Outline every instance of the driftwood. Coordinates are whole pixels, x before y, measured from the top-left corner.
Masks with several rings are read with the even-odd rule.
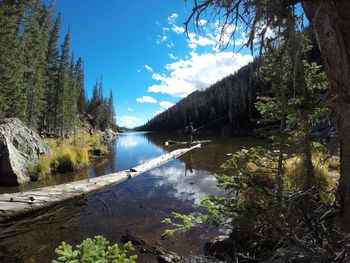
[[[39,188],[24,192],[4,194],[0,194],[0,222],[45,208],[49,207],[68,200],[84,196],[90,193],[96,192],[98,191],[132,178],[180,156],[196,148],[202,147],[198,144],[193,147],[175,150],[148,161],[145,163],[127,170],[102,176],[75,182],[53,186]]]
[[[169,140],[165,142],[165,146],[176,145],[183,145],[188,144],[191,142],[185,141],[175,141]],[[197,141],[193,141],[192,144],[196,144],[207,143],[212,142],[212,140],[195,140]]]
[[[182,262],[182,257],[173,252],[169,251],[158,245],[156,245],[152,244],[144,239],[140,236],[128,230],[127,230],[125,234],[121,237],[123,242],[131,241],[134,246],[138,246],[146,253],[150,253],[156,256],[159,263],[160,262],[172,263],[175,262]]]

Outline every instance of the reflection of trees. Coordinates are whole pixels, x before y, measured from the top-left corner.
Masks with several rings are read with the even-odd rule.
[[[188,153],[189,157],[189,161],[187,162],[185,162],[185,176],[187,175],[187,171],[190,171],[188,172],[193,173],[193,161],[192,152]]]

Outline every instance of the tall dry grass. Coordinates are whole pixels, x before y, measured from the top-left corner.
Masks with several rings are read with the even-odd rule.
[[[104,154],[108,153],[108,149],[106,145],[101,144],[100,134],[96,134],[92,136],[80,132],[75,138],[64,139],[58,138],[52,138],[44,140],[50,148],[52,152],[52,156],[43,156],[37,163],[33,164],[29,167],[29,173],[32,179],[37,179],[56,173],[65,173],[81,169],[88,166],[90,163],[90,158],[97,152]]]

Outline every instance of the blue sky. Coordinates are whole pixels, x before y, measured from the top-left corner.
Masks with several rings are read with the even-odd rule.
[[[109,94],[109,89],[112,88],[117,119],[117,123],[122,126],[134,127],[142,124],[192,92],[206,88],[218,80],[235,71],[252,59],[248,50],[244,49],[241,53],[233,53],[232,49],[220,50],[217,45],[218,36],[215,23],[210,24],[203,20],[203,30],[200,34],[194,30],[190,30],[188,38],[183,32],[183,22],[188,18],[191,0],[186,6],[185,0],[158,0],[136,1],[106,0],[101,1],[93,0],[56,0],[55,13],[62,12],[61,41],[69,26],[71,26],[71,51],[74,52],[75,58],[82,57],[85,63],[85,86],[87,94],[91,96],[93,86],[97,78],[102,75],[105,96]],[[240,32],[235,40],[239,45],[244,39],[244,35]]]

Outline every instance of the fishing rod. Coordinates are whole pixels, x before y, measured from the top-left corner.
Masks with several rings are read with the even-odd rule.
[[[227,116],[224,116],[208,123],[199,127],[199,128],[194,129],[193,132],[197,131],[209,125],[218,121],[226,118],[230,116],[229,115],[225,115]]]

